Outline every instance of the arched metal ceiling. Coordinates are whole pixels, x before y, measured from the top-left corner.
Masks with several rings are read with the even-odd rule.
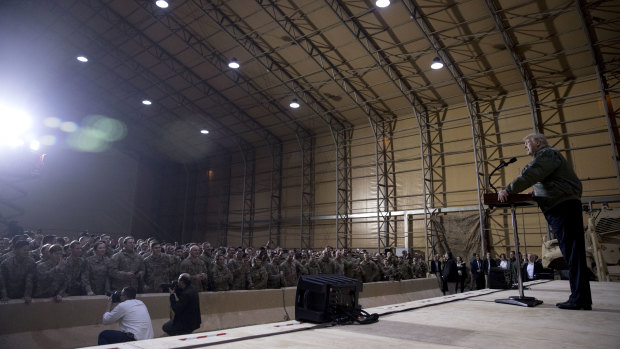
[[[620,52],[620,2],[573,0],[476,0],[454,1],[398,0],[382,10],[368,0],[170,0],[170,8],[160,10],[152,0],[21,0],[5,2],[2,17],[2,70],[14,87],[24,88],[38,84],[38,93],[50,94],[67,109],[66,114],[104,112],[122,119],[148,152],[156,148],[174,158],[186,160],[224,150],[290,141],[299,136],[327,133],[331,130],[368,125],[369,117],[379,121],[413,114],[415,109],[432,110],[465,104],[465,96],[478,101],[491,100],[512,92],[527,93],[535,106],[537,88],[596,74],[595,57],[603,74],[618,76]],[[441,70],[431,70],[430,63],[438,56],[448,65]],[[227,67],[227,62],[235,56],[242,66],[237,71]],[[296,97],[303,105],[294,111],[287,104]],[[79,53],[91,59],[86,65],[74,60]],[[154,101],[150,108],[139,104],[144,97]],[[207,139],[197,131],[207,127],[211,132]]]

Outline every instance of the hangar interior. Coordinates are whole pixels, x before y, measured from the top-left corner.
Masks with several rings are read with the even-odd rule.
[[[170,242],[211,241],[214,245],[261,246],[269,242],[287,248],[365,248],[371,250],[408,247],[426,254],[448,250],[463,255],[489,250],[497,254],[514,249],[509,211],[484,206],[483,195],[508,185],[529,161],[521,139],[531,132],[541,132],[569,160],[583,184],[583,200],[591,215],[615,208],[620,194],[618,111],[620,88],[620,2],[593,0],[394,0],[383,9],[370,0],[170,0],[166,9],[149,0],[4,0],[0,17],[2,102],[29,106],[34,119],[56,140],[40,151],[49,157],[35,177],[25,156],[4,152],[0,224],[8,228],[12,222],[61,234],[71,234],[83,229],[142,237],[157,236]],[[549,230],[537,207],[518,209],[521,247],[538,254]],[[77,178],[70,187],[79,200],[72,201],[65,190],[45,194],[58,178]],[[63,223],[32,214],[50,209]],[[500,163],[515,157],[518,161],[488,177]],[[444,64],[439,70],[430,67],[435,61]],[[87,194],[94,186],[99,188],[96,195]],[[233,59],[240,67],[228,67]],[[80,226],[68,224],[84,219]]]

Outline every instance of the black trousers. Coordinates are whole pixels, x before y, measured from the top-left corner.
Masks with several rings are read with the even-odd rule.
[[[484,289],[485,289],[485,275],[481,273],[480,272],[477,279],[475,279],[476,287],[477,290]]]
[[[465,275],[460,275],[462,276],[458,276],[456,290],[457,288],[457,292],[460,288],[460,292],[463,293],[464,291],[465,279],[466,279]]]
[[[166,333],[171,336],[182,335],[189,334],[193,332],[193,330],[189,330],[178,325],[179,324],[174,324],[174,320],[169,320],[162,326],[162,330]]]
[[[568,266],[571,294],[568,301],[573,304],[587,306],[592,304],[591,290],[589,282],[590,272],[587,266],[583,222],[581,204],[580,200],[570,200],[561,203],[544,213],[546,219],[558,239],[559,247]]]

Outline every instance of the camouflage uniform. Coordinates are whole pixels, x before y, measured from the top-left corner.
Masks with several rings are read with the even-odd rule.
[[[228,291],[230,288],[231,283],[232,285],[233,278],[232,274],[226,265],[221,265],[215,264],[213,271],[213,283],[214,291]]]
[[[413,274],[410,265],[405,261],[401,261],[398,265],[398,271],[400,275],[400,277],[404,280],[411,279],[413,278]]]
[[[203,274],[207,275],[207,268],[204,262],[199,258],[193,258],[189,256],[181,262],[180,267],[180,273],[187,273],[193,276],[197,274]],[[191,280],[192,285],[195,287],[197,292],[207,291],[207,280],[202,280],[192,277]]]
[[[43,298],[54,297],[58,295],[64,296],[68,281],[65,272],[65,266],[61,267],[51,265],[50,261],[44,261],[37,264],[36,269],[37,281],[34,296],[36,298]]]
[[[233,276],[233,290],[247,290],[249,285],[252,281],[250,273],[251,269],[251,265],[247,262],[242,261],[240,267],[238,271],[238,277]]]
[[[145,269],[144,262],[140,256],[133,252],[127,252],[123,250],[114,255],[111,259],[110,267],[111,289],[120,291],[125,287],[133,287],[138,289],[140,279],[144,273]],[[132,277],[126,273],[131,273],[137,277]]]
[[[91,256],[86,259],[88,279],[91,290],[97,295],[105,295],[105,292],[110,289],[110,280],[109,276],[111,259],[104,255],[101,260],[95,256]]]
[[[419,261],[414,265],[413,270],[414,268],[414,274],[416,278],[426,278],[426,275],[428,271],[426,263],[423,261]]]
[[[144,261],[145,267],[145,274],[144,279],[145,285],[149,287],[149,292],[154,293],[163,292],[159,286],[163,283],[168,283],[176,278],[170,278],[173,265],[173,260],[168,255],[160,254],[158,258],[151,254],[150,256],[146,257]]]
[[[300,269],[303,267],[296,261],[294,260],[289,263],[289,261],[285,261],[280,264],[280,269],[283,273],[283,279],[284,287],[291,287],[296,286],[300,273]]]
[[[363,260],[359,265],[361,270],[360,274],[361,274],[362,281],[365,283],[374,281],[375,279],[379,274],[379,270],[377,266],[373,261],[369,259],[370,260]]]
[[[169,277],[170,280],[175,280],[181,273],[181,262],[182,262],[181,258],[175,255],[167,255],[170,259],[172,264],[171,267],[171,271]]]
[[[396,267],[395,266],[388,263],[388,265],[383,267],[383,280],[387,280],[391,281],[398,280],[400,279],[398,271]]]
[[[306,268],[308,272],[309,275],[316,275],[321,273],[321,269],[319,265],[316,261],[317,260],[312,259],[306,264]]]
[[[17,260],[14,254],[6,259],[0,264],[0,297],[5,298],[10,298],[15,299],[27,297],[32,297],[34,284],[34,280],[36,273],[36,266],[34,260],[28,256],[25,260]]]
[[[276,263],[270,262],[266,264],[265,265],[265,269],[267,270],[268,274],[268,283],[267,287],[273,289],[277,289],[281,287],[282,280],[281,282],[281,280],[280,265]]]
[[[378,270],[377,274],[375,276],[374,280],[370,280],[373,281],[380,281],[383,279],[384,271],[384,266],[382,261],[377,259],[372,259],[373,264],[374,263]]]
[[[207,269],[207,283],[208,285],[207,290],[213,290],[213,270],[215,263],[214,259],[211,253],[206,251],[202,251],[204,252],[200,255],[201,260],[204,262]]]
[[[1,256],[0,257],[0,263],[4,262],[6,260],[11,257],[15,257],[13,256],[15,255],[13,251],[9,251],[7,252]]]
[[[268,281],[269,277],[268,273],[265,267],[261,264],[262,265],[255,265],[251,268],[250,272],[250,276],[253,287],[252,289],[263,289],[267,288]]]
[[[106,249],[105,256],[109,258],[111,258],[114,254],[115,251],[114,250],[111,246],[107,245],[106,244]]]
[[[329,258],[322,257],[318,262],[321,272],[321,274],[335,274],[335,266],[332,260],[328,257]]]
[[[243,289],[242,287],[244,283],[241,270],[242,268],[242,260],[239,259],[235,258],[229,260],[227,264],[226,264],[228,268],[232,274],[233,278],[231,289],[238,290]]]
[[[334,265],[334,274],[340,275],[344,275],[344,261],[342,257],[338,258],[334,258],[332,261]]]
[[[361,275],[359,274],[358,267],[360,263],[358,259],[353,257],[345,257],[343,260],[344,272],[344,276],[361,280]]]
[[[88,278],[88,274],[86,261],[81,257],[74,258],[72,257],[65,258],[65,267],[64,267],[67,278],[67,286],[66,291],[69,296],[75,296],[84,295],[92,291],[90,288],[90,284]]]

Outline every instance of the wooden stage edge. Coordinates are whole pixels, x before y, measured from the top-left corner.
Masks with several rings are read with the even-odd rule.
[[[592,311],[576,311],[557,309],[555,303],[567,300],[569,292],[569,281],[555,280],[526,282],[525,295],[543,300],[543,304],[531,308],[497,303],[494,300],[518,295],[518,290],[482,290],[447,296],[442,296],[363,309],[369,312],[380,314],[379,322],[368,325],[340,325],[303,323],[295,320],[197,333],[185,336],[167,337],[144,341],[91,348],[142,348],[146,349],[219,347],[224,348],[327,348],[335,346],[339,348],[376,348],[377,344],[388,347],[403,346],[418,348],[479,348],[488,347],[511,348],[537,347],[552,348],[617,348],[620,341],[620,283],[591,282],[594,302]]]

